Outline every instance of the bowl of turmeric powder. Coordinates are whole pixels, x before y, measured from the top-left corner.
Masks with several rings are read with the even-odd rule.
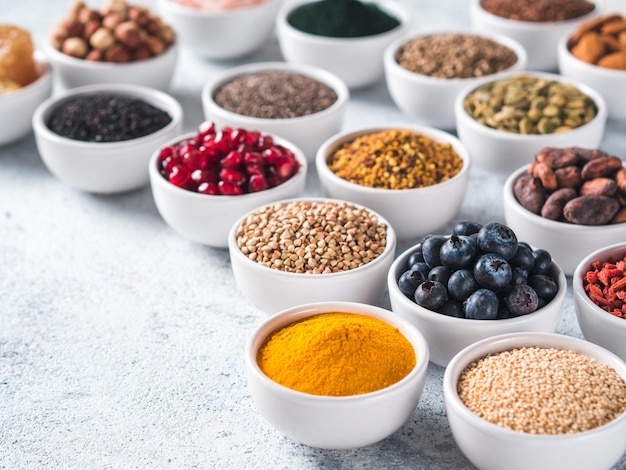
[[[394,433],[407,421],[417,406],[425,383],[429,354],[427,341],[416,327],[385,309],[371,305],[349,302],[320,302],[293,307],[268,318],[257,327],[248,340],[245,350],[245,364],[249,390],[261,415],[281,433],[294,441],[314,447],[329,449],[345,449],[362,447],[382,440]]]

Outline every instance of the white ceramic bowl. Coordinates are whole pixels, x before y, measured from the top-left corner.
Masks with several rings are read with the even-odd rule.
[[[227,248],[229,232],[235,222],[244,214],[258,207],[278,200],[300,196],[304,191],[307,169],[307,161],[299,148],[292,143],[272,134],[275,143],[286,147],[292,151],[301,166],[297,173],[279,185],[262,191],[234,196],[201,194],[178,187],[166,180],[160,173],[157,166],[160,150],[155,151],[149,163],[149,174],[153,197],[160,215],[171,228],[185,238],[194,242],[218,248]],[[164,147],[195,137],[198,133],[195,132],[179,136],[165,143]]]
[[[584,84],[595,90],[606,100],[608,116],[611,119],[622,121],[626,120],[626,94],[623,89],[626,85],[626,71],[620,70],[615,70],[584,62],[572,55],[567,46],[571,34],[565,34],[560,40],[558,44],[558,60],[559,70],[561,75]]]
[[[181,45],[199,56],[209,59],[222,60],[233,59],[249,54],[262,47],[269,39],[274,29],[276,15],[280,4],[280,0],[267,0],[257,5],[218,11],[205,11],[188,6],[181,5],[173,0],[158,0],[158,7],[162,17],[176,32]]]
[[[495,425],[479,417],[468,409],[459,398],[457,389],[460,373],[473,362],[489,354],[524,347],[540,347],[572,350],[606,364],[616,370],[621,377],[626,380],[626,364],[616,356],[601,347],[580,339],[552,333],[514,333],[491,338],[472,344],[455,356],[444,373],[443,386],[447,415],[453,437],[464,455],[477,467],[484,470],[545,470],[557,468],[565,468],[573,470],[608,470],[617,462],[626,449],[626,441],[623,437],[626,430],[626,412],[606,425],[584,432],[562,435],[540,435],[518,432]]]
[[[415,410],[424,387],[428,362],[428,347],[421,333],[411,325],[384,309],[369,305],[345,302],[328,302],[303,305],[285,310],[267,319],[255,330],[245,345],[245,365],[249,390],[256,405],[263,417],[281,433],[293,440],[314,447],[330,449],[344,449],[360,447],[375,443],[389,436],[402,426]],[[293,322],[317,314],[331,312],[341,312],[365,315],[379,319],[397,328],[409,341],[415,350],[417,358],[415,367],[405,378],[386,388],[366,394],[340,397],[314,395],[292,390],[273,381],[262,372],[257,363],[257,353],[265,338],[274,331]]]
[[[43,58],[41,54],[35,53],[35,61],[39,74],[39,78],[32,83],[16,91],[6,94],[0,96],[0,146],[13,142],[22,138],[29,134],[32,130],[32,119],[35,109],[52,94],[52,74],[50,66]]]
[[[303,32],[291,26],[287,20],[288,16],[297,8],[312,0],[297,0],[286,5],[279,11],[277,19],[277,32],[280,49],[285,60],[292,63],[307,64],[319,67],[333,73],[341,79],[351,88],[357,88],[373,84],[383,78],[383,55],[387,46],[397,38],[405,34],[408,29],[410,17],[405,7],[398,2],[387,0],[373,0],[380,8],[400,21],[400,25],[393,29],[384,33],[365,37],[351,38],[326,37]]]
[[[65,89],[97,84],[126,84],[143,86],[163,90],[167,88],[175,72],[178,53],[178,43],[174,43],[161,55],[144,60],[140,60],[126,63],[96,62],[69,56],[56,49],[46,41],[44,45],[44,51],[52,64],[55,78]]]
[[[357,268],[341,272],[324,274],[298,273],[288,272],[267,267],[250,259],[242,253],[237,244],[235,233],[241,223],[259,207],[242,216],[232,227],[228,237],[228,245],[233,273],[240,290],[254,305],[266,314],[271,314],[284,309],[307,303],[333,301],[359,302],[369,304],[375,304],[384,289],[386,276],[395,254],[396,238],[394,230],[383,217],[368,209],[379,221],[387,225],[386,247],[380,255],[372,261]],[[344,202],[331,199],[317,198],[302,198],[297,200],[315,201]],[[285,204],[294,200],[277,201],[277,204]]]
[[[280,136],[292,142],[301,149],[310,161],[314,158],[315,153],[324,140],[340,131],[345,118],[349,96],[349,90],[343,82],[330,73],[315,67],[298,64],[290,64],[278,62],[268,62],[243,65],[229,69],[215,76],[204,85],[202,92],[202,103],[205,118],[214,122],[220,127],[229,126],[237,128],[255,129],[264,132]],[[215,102],[214,97],[217,90],[223,85],[242,75],[260,73],[269,71],[279,71],[297,73],[318,81],[332,88],[337,93],[337,101],[326,109],[310,115],[292,118],[277,119],[259,118],[239,114],[226,110]]]
[[[167,94],[150,88],[132,85],[101,84],[76,88],[54,96],[43,102],[35,111],[32,121],[37,145],[41,159],[51,173],[64,183],[85,191],[97,193],[114,193],[128,191],[148,185],[148,162],[154,151],[181,131],[183,111],[179,103]],[[52,132],[46,124],[53,111],[64,102],[79,96],[97,95],[100,94],[118,94],[139,99],[167,112],[172,119],[167,126],[151,134],[138,138],[117,142],[88,142],[71,139]]]
[[[557,45],[562,36],[568,31],[598,15],[601,9],[600,1],[589,0],[597,7],[587,15],[570,20],[554,22],[533,22],[513,20],[497,16],[488,12],[481,7],[481,0],[470,0],[470,14],[472,29],[478,32],[488,31],[493,34],[498,34],[507,36],[521,44],[526,50],[528,57],[527,69],[532,70],[556,72],[558,64],[557,55]]]
[[[540,135],[526,135],[507,132],[491,128],[478,122],[465,111],[463,104],[466,98],[477,86],[472,85],[460,92],[455,103],[455,116],[457,130],[459,137],[470,153],[473,162],[487,170],[506,176],[521,166],[532,162],[537,151],[547,146],[560,147],[577,146],[585,148],[599,148],[603,136],[607,118],[607,105],[601,95],[593,89],[579,82],[553,74],[529,72],[531,76],[569,83],[588,96],[595,102],[597,109],[597,114],[591,121],[577,128],[564,132]]]
[[[328,139],[320,148],[316,156],[316,168],[324,192],[333,198],[351,201],[370,208],[383,215],[392,225],[399,239],[415,238],[434,231],[447,223],[455,216],[463,202],[466,192],[470,173],[471,157],[461,142],[450,134],[440,130],[424,126],[398,124],[397,126],[387,125],[375,128],[363,128],[342,133]],[[382,131],[388,129],[407,129],[425,135],[438,142],[450,143],[463,162],[463,166],[459,173],[445,182],[422,188],[399,190],[392,190],[368,187],[352,183],[338,176],[328,168],[327,161],[329,157],[341,144],[351,141],[360,136]]]
[[[558,285],[558,293],[548,304],[532,313],[514,318],[494,320],[478,320],[452,317],[424,308],[405,296],[398,287],[398,281],[400,277],[407,269],[408,259],[415,250],[412,246],[396,258],[388,273],[387,284],[392,311],[398,315],[414,324],[425,336],[429,345],[430,355],[430,360],[439,366],[446,367],[450,361],[460,350],[477,341],[501,334],[517,332],[552,332],[556,329],[567,291],[567,282],[564,273],[557,264],[553,263],[551,275]],[[522,238],[518,237],[519,240],[526,241]]]
[[[599,226],[579,225],[556,221],[542,217],[524,208],[516,199],[513,193],[513,184],[517,177],[528,170],[527,164],[510,175],[505,182],[503,190],[504,212],[506,224],[512,228],[520,239],[534,246],[540,247],[548,251],[556,262],[562,267],[566,275],[571,276],[574,272],[579,262],[590,253],[606,246],[623,241],[626,236],[626,224],[603,225]]]
[[[583,277],[592,269],[591,264],[596,261],[605,262],[613,262],[623,259],[626,255],[626,242],[621,242],[599,249],[590,254],[581,261],[576,268],[572,280],[575,308],[578,322],[585,339],[601,346],[607,349],[626,361],[626,319],[619,318],[602,309],[591,300],[583,287]]]
[[[435,31],[426,33],[414,34],[409,37],[397,39],[386,48],[384,55],[384,68],[387,87],[392,98],[397,107],[406,114],[415,117],[421,124],[447,129],[455,129],[454,104],[460,91],[471,85],[498,78],[512,71],[520,71],[525,69],[527,60],[526,52],[520,44],[510,38],[481,32],[480,36],[496,41],[514,51],[518,58],[517,62],[507,69],[487,76],[473,78],[447,79],[433,77],[413,72],[401,66],[396,59],[396,55],[399,49],[407,43],[418,38],[443,34],[477,34],[472,32],[462,31]]]

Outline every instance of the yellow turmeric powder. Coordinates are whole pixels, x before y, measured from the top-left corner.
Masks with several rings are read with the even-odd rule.
[[[416,353],[409,341],[398,329],[376,318],[358,314],[333,312],[319,314],[291,324],[270,334],[257,353],[257,361],[262,371],[275,382],[292,389],[310,394],[330,396],[346,396],[368,393],[390,386],[405,377],[416,365]]]

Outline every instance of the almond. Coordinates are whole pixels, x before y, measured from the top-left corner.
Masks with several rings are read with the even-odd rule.
[[[585,62],[594,64],[602,57],[606,54],[606,46],[597,32],[587,32],[571,50],[572,54],[577,58]]]
[[[626,52],[622,51],[606,55],[600,59],[597,63],[598,66],[603,67],[620,70],[626,70]]]
[[[621,19],[619,20],[611,21],[606,23],[601,27],[600,31],[604,34],[616,34],[626,30],[626,19]]]

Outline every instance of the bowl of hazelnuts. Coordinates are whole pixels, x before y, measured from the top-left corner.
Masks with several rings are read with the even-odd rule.
[[[110,0],[101,8],[92,8],[80,1],[74,2],[69,8],[68,15],[54,26],[50,32],[49,39],[44,45],[44,50],[53,66],[54,71],[63,87],[69,88],[102,83],[116,83],[141,85],[163,90],[169,85],[173,75],[177,58],[177,42],[174,30],[157,15],[144,6],[130,4],[123,0]]]

